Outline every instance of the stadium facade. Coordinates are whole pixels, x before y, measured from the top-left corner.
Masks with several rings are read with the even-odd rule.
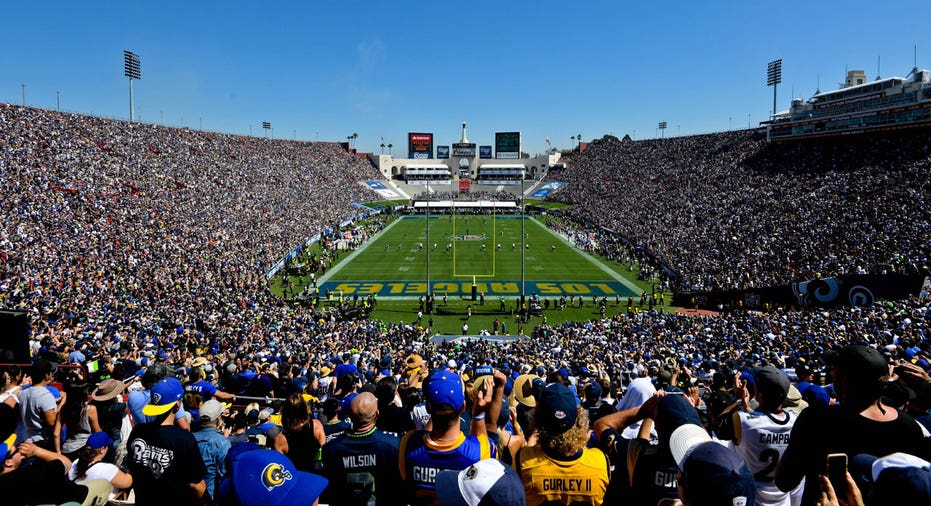
[[[370,159],[385,179],[402,180],[410,184],[450,185],[465,181],[491,185],[520,185],[524,179],[539,179],[552,167],[559,164],[561,154],[557,152],[528,158],[521,158],[520,143],[520,132],[497,132],[494,145],[478,145],[469,141],[466,132],[466,123],[462,123],[462,137],[456,143],[434,146],[434,134],[412,132],[408,133],[408,150],[406,158],[399,158],[389,154],[370,154]]]

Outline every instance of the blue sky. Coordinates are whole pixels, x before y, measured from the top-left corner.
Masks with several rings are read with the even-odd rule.
[[[128,48],[141,56],[143,80],[135,82],[136,116],[145,121],[228,132],[261,135],[261,121],[271,121],[275,137],[339,141],[356,132],[360,151],[378,151],[381,137],[404,151],[407,131],[435,133],[435,145],[459,141],[461,121],[468,121],[470,142],[493,144],[495,131],[522,131],[525,152],[543,152],[547,136],[557,148],[570,148],[577,133],[587,142],[608,133],[652,137],[658,121],[668,121],[667,136],[740,128],[766,118],[772,106],[772,89],[765,86],[766,63],[774,58],[783,58],[783,83],[779,89],[779,109],[787,109],[791,92],[806,99],[815,91],[819,72],[822,90],[837,88],[847,65],[875,79],[878,55],[883,76],[906,75],[913,65],[913,46],[917,43],[919,67],[931,68],[931,1],[867,2],[690,2],[420,1],[365,1],[243,2],[232,0],[223,2],[8,2],[2,9],[4,21],[0,34],[0,102],[21,103],[21,83],[26,85],[26,104],[55,109],[58,90],[63,110],[128,119],[128,82],[122,75],[122,51]]]

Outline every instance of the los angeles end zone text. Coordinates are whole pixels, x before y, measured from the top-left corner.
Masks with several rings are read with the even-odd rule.
[[[614,281],[598,282],[525,281],[525,291],[527,295],[536,294],[543,296],[577,295],[613,297],[617,295],[624,297],[635,296],[633,292],[622,284]],[[321,293],[327,290],[334,292],[342,291],[344,295],[356,295],[365,296],[371,294],[379,296],[427,295],[427,282],[400,282],[327,282],[320,285]],[[476,283],[477,291],[488,296],[516,296],[520,294],[520,281],[484,282],[480,281]],[[440,296],[447,294],[451,296],[471,295],[472,283],[456,281],[437,281],[430,283],[434,293]]]
[[[567,296],[627,297],[639,295],[631,283],[624,281],[608,266],[564,241],[536,220],[527,219],[524,225],[525,240],[521,241],[520,216],[469,215],[465,216],[433,215],[431,219],[429,242],[426,236],[426,217],[408,216],[396,222],[351,257],[344,257],[322,281],[318,287],[321,294],[342,292],[344,296],[368,295],[400,297],[427,295],[427,254],[430,259],[429,279],[432,292],[439,296],[467,296],[471,294],[473,281],[477,291],[487,297],[498,296],[517,297],[521,292],[521,255],[525,257],[524,294],[554,297]]]

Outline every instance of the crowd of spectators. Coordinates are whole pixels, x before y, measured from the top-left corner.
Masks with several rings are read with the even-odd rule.
[[[424,327],[354,318],[292,306],[270,295],[263,273],[299,242],[350,217],[375,169],[333,145],[264,140],[134,124],[0,104],[0,207],[7,218],[0,227],[0,307],[29,312],[31,367],[3,367],[0,376],[0,488],[9,504],[133,502],[138,504],[207,503],[274,506],[321,499],[332,504],[474,504],[485,495],[487,504],[656,504],[662,500],[704,504],[729,493],[726,504],[808,504],[842,495],[887,505],[888,493],[906,493],[901,481],[888,484],[889,452],[908,452],[910,490],[931,482],[927,430],[931,397],[930,299],[926,296],[865,307],[815,311],[732,312],[717,316],[639,311],[593,321],[538,326],[528,340],[431,343]],[[612,227],[666,259],[689,253],[690,269],[674,264],[695,285],[709,287],[728,274],[732,283],[761,283],[831,267],[804,256],[805,268],[784,262],[783,236],[801,237],[806,227],[786,232],[766,206],[804,208],[812,221],[859,215],[872,247],[833,258],[864,269],[920,270],[927,249],[926,158],[890,161],[885,170],[787,170],[775,160],[800,156],[798,147],[765,154],[752,133],[730,133],[681,142],[676,154],[652,155],[658,167],[605,165],[598,177],[578,176],[592,193],[575,218]],[[768,260],[750,252],[739,262],[721,260],[737,251],[712,248],[725,225],[736,249],[756,213],[772,220],[758,240],[782,251]],[[761,419],[799,426],[801,447],[789,436],[767,436],[767,462],[749,461],[740,435],[762,430]],[[821,463],[831,452],[871,459],[872,473],[831,484]],[[651,184],[664,198],[639,201],[639,209],[620,208],[607,187],[624,179],[632,192]],[[580,153],[579,166],[634,149],[609,143]],[[841,189],[849,208],[814,198]],[[835,241],[853,241],[849,228],[830,228]],[[706,185],[719,176],[717,201]],[[869,430],[882,430],[889,438],[869,438]],[[571,183],[565,198],[582,197]],[[668,229],[693,232],[676,239]],[[827,257],[833,241],[818,246]],[[806,200],[790,193],[804,187]],[[681,199],[674,217],[672,197]]]
[[[412,198],[413,201],[423,201],[427,200],[434,201],[458,200],[473,201],[483,200],[492,201],[519,201],[518,196],[511,192],[504,190],[496,191],[478,191],[462,192],[446,191],[442,192],[426,191],[417,195]]]
[[[139,342],[37,336],[32,345],[37,359],[26,379],[19,368],[4,369],[1,402],[21,414],[20,452],[46,463],[60,461],[66,466],[83,458],[115,465],[105,476],[116,489],[134,488],[139,505],[170,497],[186,504],[192,498],[183,486],[167,493],[138,448],[158,456],[157,448],[173,448],[183,465],[172,477],[221,504],[234,504],[220,484],[233,479],[237,444],[275,452],[280,465],[330,481],[316,489],[330,505],[378,497],[376,504],[427,504],[446,493],[436,472],[466,469],[483,458],[496,458],[522,478],[522,497],[534,505],[572,490],[548,488],[533,478],[534,473],[566,480],[584,478],[552,473],[553,460],[585,469],[584,504],[650,504],[677,497],[676,468],[684,457],[671,452],[677,428],[735,448],[734,455],[708,457],[747,476],[742,493],[760,493],[757,504],[790,504],[785,493],[794,492],[792,504],[809,504],[823,492],[818,468],[809,452],[864,454],[880,457],[901,450],[925,460],[931,456],[923,428],[931,425],[931,342],[927,338],[931,301],[927,296],[900,302],[818,312],[733,312],[715,317],[646,311],[603,320],[538,326],[529,340],[492,343],[484,340],[430,343],[420,327],[364,321],[298,322],[294,338],[259,341],[245,337],[232,341],[146,338]],[[777,453],[767,479],[751,478],[766,466],[758,461],[760,447],[738,448],[753,430],[777,431],[763,422],[773,419],[806,425],[806,445],[791,451],[791,424],[770,438]],[[844,419],[859,427],[878,416],[896,437],[873,438],[867,432],[812,445],[837,429]],[[872,361],[872,372],[856,370],[842,380],[837,358],[852,346]],[[51,361],[101,364],[88,378],[55,368]],[[877,406],[850,394],[852,388],[881,400],[882,414],[862,413]],[[101,413],[119,409],[127,422],[103,425]],[[375,483],[354,484],[353,469],[376,473]],[[785,471],[774,467],[784,451],[797,461]],[[192,430],[194,447],[169,447],[186,439]],[[86,398],[90,390],[95,411],[88,413]],[[71,437],[84,442],[64,448]],[[652,480],[654,469],[667,479]],[[459,441],[446,448],[438,441]]]
[[[743,131],[632,142],[609,137],[592,143],[565,168],[548,176],[568,183],[550,198],[574,204],[565,214],[602,235],[599,245],[606,255],[619,257],[655,255],[654,265],[663,261],[679,274],[677,289],[706,290],[771,286],[846,273],[928,273],[931,250],[931,177],[931,137],[926,130],[803,142],[768,144],[761,132]],[[614,232],[603,234],[602,227]]]

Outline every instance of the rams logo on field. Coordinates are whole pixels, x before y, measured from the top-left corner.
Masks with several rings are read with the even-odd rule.
[[[288,470],[284,469],[282,465],[277,463],[269,463],[264,469],[262,473],[262,480],[263,484],[268,491],[270,491],[279,486],[283,485],[285,481],[292,479],[292,475]]]

